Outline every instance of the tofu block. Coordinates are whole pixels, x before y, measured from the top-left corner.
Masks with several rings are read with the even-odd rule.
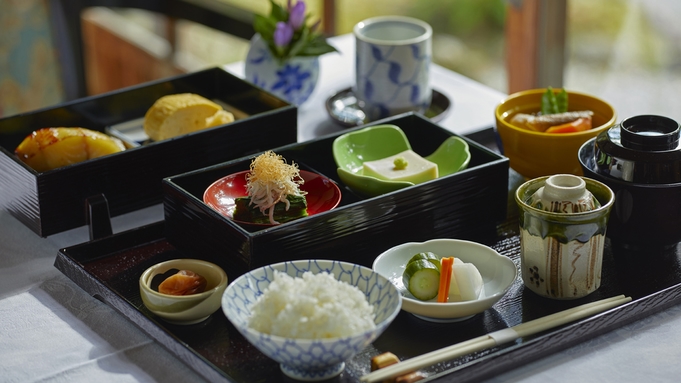
[[[382,180],[393,181],[408,181],[417,184],[438,178],[438,165],[425,159],[411,150],[407,150],[392,156],[379,160],[363,162],[363,174],[366,176],[372,176]],[[406,161],[406,166],[396,166],[396,158],[398,163],[404,164]]]

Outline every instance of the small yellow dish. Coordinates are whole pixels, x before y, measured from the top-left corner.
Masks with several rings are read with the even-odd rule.
[[[186,325],[202,322],[221,307],[222,295],[227,286],[228,279],[226,273],[218,266],[212,263],[195,259],[176,259],[157,264],[144,271],[139,280],[140,294],[144,305],[153,313],[169,323]],[[205,291],[196,294],[175,296],[160,293],[152,288],[152,283],[156,275],[163,274],[172,269],[183,270],[190,270],[204,277],[207,282]]]
[[[592,124],[592,129],[586,131],[573,133],[548,133],[532,131],[525,128],[516,126],[510,123],[511,118],[518,113],[535,113],[540,110],[541,98],[547,89],[533,89],[515,93],[511,95],[498,105],[495,111],[496,127],[503,146],[503,155],[509,158],[510,167],[528,179],[557,174],[570,174],[579,175],[583,174],[578,157],[578,153],[582,144],[615,124],[617,116],[613,107],[605,101],[593,96],[568,90],[568,111],[589,110],[593,111]]]

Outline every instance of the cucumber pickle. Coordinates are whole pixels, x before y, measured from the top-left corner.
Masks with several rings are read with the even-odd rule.
[[[428,259],[417,259],[408,263],[403,274],[403,283],[410,293],[416,298],[420,300],[429,300],[435,298],[438,293],[440,274],[440,268]]]

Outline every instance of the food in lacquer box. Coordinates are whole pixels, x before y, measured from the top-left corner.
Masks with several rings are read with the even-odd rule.
[[[188,295],[200,293],[206,290],[207,280],[202,276],[190,270],[179,270],[178,272],[168,277],[159,284],[158,289],[159,293],[171,295]]]
[[[316,339],[345,337],[371,330],[376,328],[374,307],[369,304],[364,293],[354,286],[342,281],[336,280],[334,276],[325,272],[314,274],[306,271],[301,277],[293,277],[276,270],[273,280],[251,308],[252,314],[249,318],[249,326],[260,332],[288,338]]]
[[[158,141],[171,138],[196,131],[229,123],[234,121],[233,114],[225,110],[218,104],[199,95],[191,93],[184,93],[164,96],[158,99],[147,112],[144,119],[143,128],[151,140]]]
[[[533,114],[519,113],[513,116],[510,122],[516,125],[533,131],[551,133],[571,133],[589,130],[592,128],[592,117],[594,113],[590,110],[578,111],[568,111],[568,95],[564,88],[560,92],[555,92],[552,88],[548,87],[541,100],[541,109],[539,113]]]
[[[250,171],[247,175],[247,196],[235,198],[236,207],[233,214],[234,219],[245,222],[278,224],[307,216],[307,204],[304,191],[301,191],[299,186],[305,182],[300,176],[297,164],[287,164],[283,157],[271,151],[267,151],[254,159],[250,165]]]
[[[28,135],[18,146],[15,150],[17,157],[36,171],[42,172],[100,157],[122,151],[126,149],[122,141],[100,132],[78,127],[51,127],[37,130]]]
[[[469,301],[478,299],[482,290],[483,280],[476,266],[471,263],[465,263],[456,257],[440,257],[430,252],[415,254],[406,265],[403,275],[403,284],[416,299],[427,301],[437,298],[438,303]]]

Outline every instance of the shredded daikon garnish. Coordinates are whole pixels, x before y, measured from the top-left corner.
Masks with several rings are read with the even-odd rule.
[[[247,192],[251,199],[251,204],[255,204],[259,209],[263,215],[268,215],[271,224],[279,224],[274,219],[274,207],[278,202],[282,202],[286,204],[286,211],[289,207],[288,195],[301,196],[307,194],[299,189],[299,185],[303,185],[304,181],[300,176],[298,167],[296,163],[287,164],[281,155],[278,155],[271,151],[267,151],[254,159],[250,166],[250,172],[247,176]]]

